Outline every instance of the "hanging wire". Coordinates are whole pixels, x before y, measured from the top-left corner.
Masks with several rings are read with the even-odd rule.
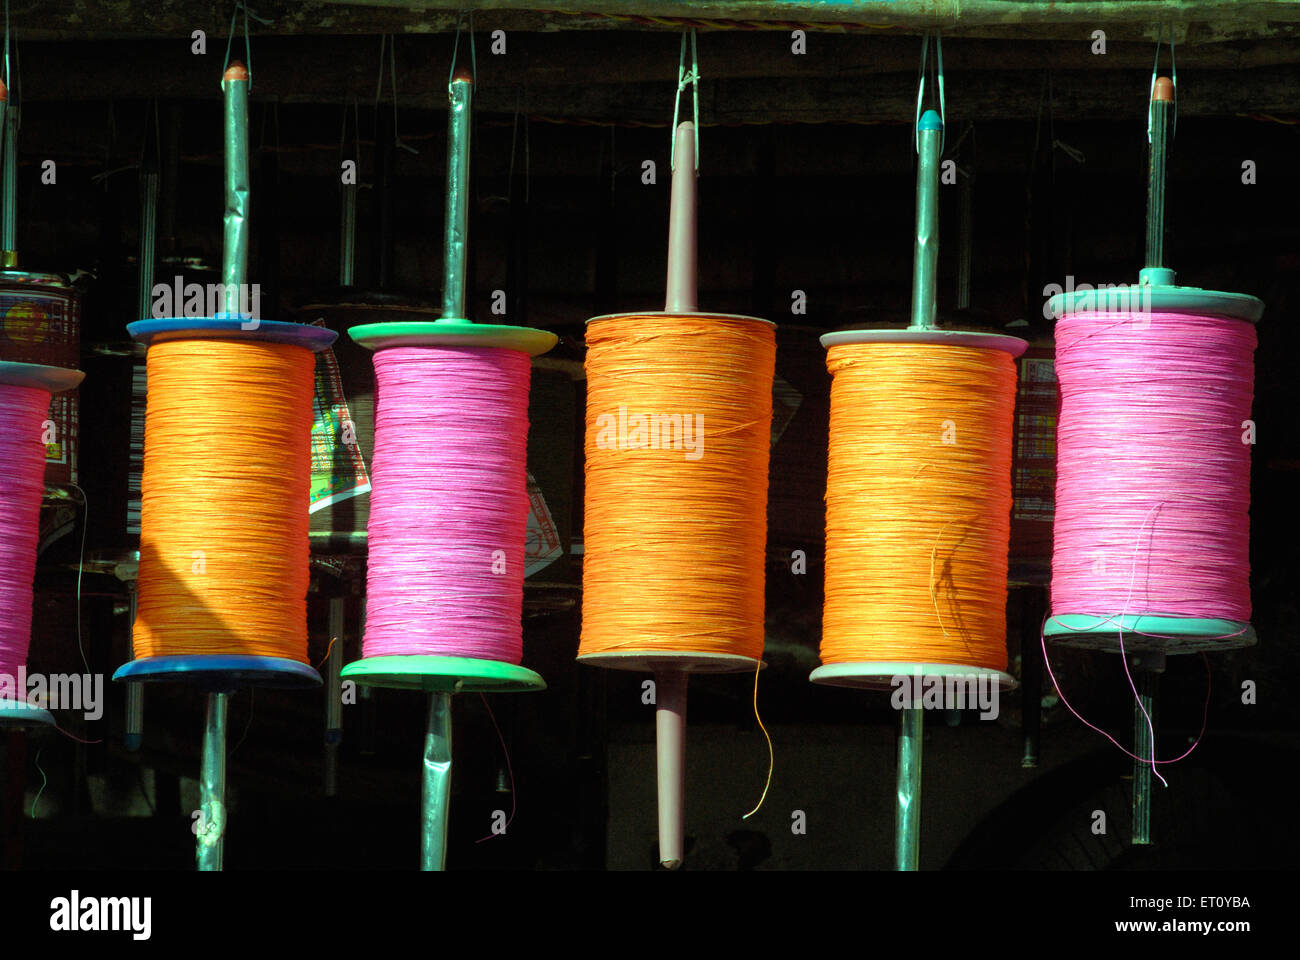
[[[389,66],[390,85],[393,107],[393,128],[394,146],[418,156],[419,151],[403,141],[400,135],[398,125],[398,99],[395,56],[395,35],[386,34],[381,36],[380,62],[375,97],[376,112],[381,102],[385,63]]]
[[[1153,134],[1153,97],[1159,67],[1160,49],[1164,33],[1164,25],[1160,24],[1158,28],[1156,49],[1148,101],[1148,125],[1147,129],[1148,143],[1151,143]],[[1171,139],[1176,134],[1177,114],[1177,79],[1175,49],[1173,30],[1171,25],[1168,44],[1171,63],[1171,80],[1173,91],[1173,115],[1171,129],[1169,135]]]
[[[476,87],[478,82],[472,11],[466,11],[462,10],[457,23],[457,28],[453,48],[453,54],[448,79],[449,93],[451,83],[455,73],[456,63],[462,29],[467,23],[469,34],[469,46],[471,61],[472,78]]]
[[[251,57],[251,40],[248,23],[249,13],[247,6],[241,0],[235,4],[228,33],[228,40],[222,72],[224,83],[224,74],[230,63],[230,54],[235,32],[237,17],[242,9],[244,15],[243,23],[246,52],[246,66],[248,74],[249,92],[253,90],[253,71]],[[268,24],[271,22],[255,17],[259,23]]]
[[[947,129],[946,118],[946,106],[941,35],[938,30],[932,33],[928,32],[923,36],[914,127],[914,142],[915,150],[919,155],[919,127],[924,99],[927,76],[927,65],[928,53],[932,36],[935,50],[936,81],[939,98],[941,121],[943,125],[941,132],[940,155],[944,150]]]
[[[162,134],[159,107],[159,101],[156,96],[153,100],[152,109],[154,128],[154,136],[155,158],[158,170],[161,171],[162,167],[162,157],[161,140]],[[143,164],[144,144],[142,140],[142,162]]]
[[[670,172],[675,171],[675,156],[676,134],[679,118],[681,93],[689,83],[693,89],[694,125],[694,167],[697,174],[699,169],[699,131],[700,127],[699,106],[699,87],[700,75],[697,51],[696,31],[693,27],[688,31],[684,31],[682,35],[677,90],[675,99],[673,121],[670,133]],[[688,32],[690,40],[691,56],[691,69],[686,71],[686,49]]]
[[[342,106],[341,111],[341,130],[338,148],[338,155],[341,161],[347,157],[346,149],[349,113],[351,109],[353,117],[353,135],[354,159],[358,174],[361,166],[361,145],[359,125],[360,121],[359,112],[359,103],[354,96],[349,95]]]

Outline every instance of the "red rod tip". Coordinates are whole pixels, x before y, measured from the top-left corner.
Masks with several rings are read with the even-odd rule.
[[[226,70],[223,76],[223,81],[247,81],[249,77],[248,71],[242,62],[238,61],[233,61]]]
[[[1152,97],[1153,102],[1158,101],[1172,102],[1174,97],[1172,81],[1167,77],[1159,77],[1155,82]]]
[[[457,68],[452,78],[452,82],[457,83],[473,83],[472,73],[469,69],[462,65]]]

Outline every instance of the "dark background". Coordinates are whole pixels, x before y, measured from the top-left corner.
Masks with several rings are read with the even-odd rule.
[[[776,320],[779,374],[800,402],[773,452],[769,497],[767,652],[759,705],[777,751],[772,788],[760,813],[742,822],[763,789],[767,756],[744,675],[691,682],[686,869],[886,868],[892,863],[894,715],[883,696],[809,685],[819,639],[828,378],[817,336],[836,327],[907,317],[915,175],[911,141],[919,39],[908,31],[809,32],[809,53],[792,57],[788,31],[701,30],[700,308]],[[458,697],[449,867],[644,870],[655,863],[653,708],[640,703],[640,677],[575,664],[580,613],[582,334],[588,316],[661,306],[668,198],[668,150],[679,42],[673,28],[500,11],[476,18],[478,87],[472,181],[473,317],[489,322],[492,290],[508,291],[508,322],[544,327],[563,339],[534,376],[530,464],[559,526],[567,554],[527,584],[524,662],[547,678],[546,693],[488,698],[507,745],[519,803],[507,835],[486,841],[494,809],[512,810],[504,756],[483,699]],[[1259,646],[1213,656],[1172,658],[1161,682],[1159,752],[1180,753],[1199,730],[1209,682],[1209,727],[1199,748],[1158,786],[1151,848],[1128,843],[1129,760],[1066,713],[1046,680],[1003,698],[999,719],[931,714],[926,730],[922,867],[1159,868],[1289,866],[1298,854],[1288,786],[1299,743],[1289,687],[1296,675],[1296,332],[1300,245],[1293,188],[1299,48],[1287,23],[1270,33],[1226,20],[1179,33],[1179,119],[1169,170],[1167,256],[1181,283],[1253,294],[1266,302],[1257,357],[1251,575]],[[22,59],[18,245],[25,269],[78,273],[83,297],[82,482],[90,501],[87,551],[105,557],[130,547],[124,526],[130,359],[113,355],[135,315],[140,161],[152,151],[175,171],[159,232],[160,282],[181,259],[219,265],[222,199],[219,83],[228,13],[176,3],[155,19],[16,22]],[[1005,329],[1047,346],[1043,285],[1135,281],[1144,251],[1146,104],[1155,34],[1145,26],[1117,29],[1104,57],[1090,53],[1092,25],[1066,24],[946,38],[947,152],[963,173],[943,190],[940,309],[954,323]],[[446,87],[455,16],[428,14],[428,36],[398,35],[396,136],[413,150],[391,149],[393,105],[388,74],[378,106],[379,33],[408,29],[422,14],[340,7],[327,28],[315,4],[299,19],[271,3],[277,26],[253,25],[251,280],[262,283],[264,318],[311,319],[296,308],[337,296],[339,160],[361,150],[356,287],[416,302],[440,295]],[[323,796],[323,695],[260,691],[231,698],[227,867],[415,867],[424,699],[383,689],[345,709],[338,796]],[[203,700],[187,688],[150,688],[141,750],[123,748],[123,691],[113,687],[101,722],[59,717],[86,745],[52,732],[4,737],[3,863],[10,869],[191,866]],[[78,671],[75,590],[82,519],[41,555],[30,670]],[[1076,709],[1130,744],[1131,698],[1117,657],[1054,649],[1051,663]],[[1007,628],[1012,673],[1033,675],[1046,591],[1042,549],[1015,543]],[[126,592],[115,576],[83,574],[81,632],[91,668],[109,674],[127,658]],[[325,657],[328,597],[349,597],[345,661],[359,657],[360,558],[317,554],[313,570],[311,658]],[[956,317],[961,191],[973,199],[971,308]],[[508,54],[490,55],[488,33],[507,29]],[[206,57],[188,51],[194,28],[210,33]],[[385,189],[392,205],[391,238],[379,226]],[[791,316],[791,291],[807,293],[807,315]],[[1107,836],[1089,832],[1096,809],[1109,815]],[[57,162],[57,184],[40,183],[42,160]],[[808,553],[807,574],[789,572],[794,549]],[[1258,704],[1241,704],[1243,681],[1257,683]],[[1242,161],[1255,161],[1258,183],[1242,185]],[[806,813],[808,834],[791,834],[794,810]],[[657,184],[641,183],[643,161],[656,162]],[[1037,743],[1037,766],[1022,766],[1027,741]]]

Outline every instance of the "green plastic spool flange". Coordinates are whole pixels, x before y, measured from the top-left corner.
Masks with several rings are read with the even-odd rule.
[[[350,328],[349,335],[361,346],[374,350],[400,346],[491,347],[519,350],[533,356],[548,352],[558,341],[558,336],[551,332],[533,328],[473,322],[468,320],[443,318],[435,321],[391,321],[360,325]]]
[[[1154,614],[1129,614],[1122,616],[1061,614],[1049,616],[1043,635],[1054,644],[1119,653],[1122,647],[1124,652],[1156,651],[1171,655],[1229,650],[1253,646],[1258,642],[1257,634],[1249,623],[1220,619],[1183,617]]]
[[[1168,268],[1143,268],[1138,284],[1097,290],[1072,290],[1055,295],[1048,300],[1048,314],[1055,319],[1077,313],[1140,312],[1167,312],[1234,319],[1256,324],[1263,314],[1264,302],[1255,297],[1245,294],[1174,285],[1175,272]]]
[[[525,692],[544,690],[547,686],[542,677],[530,669],[501,661],[472,658],[425,655],[389,655],[369,657],[349,664],[342,669],[341,678],[354,680],[358,685],[443,693],[478,692],[486,693]]]

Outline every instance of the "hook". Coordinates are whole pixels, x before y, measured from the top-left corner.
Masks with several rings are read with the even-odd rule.
[[[674,114],[670,137],[672,145],[670,149],[670,172],[675,170],[675,156],[676,132],[678,124],[681,93],[689,83],[693,89],[695,155],[694,166],[697,173],[699,168],[699,85],[700,75],[697,52],[695,28],[691,28],[689,32],[691,51],[691,70],[686,70],[686,54],[687,32],[683,31],[679,64],[678,83],[674,107]]]
[[[456,35],[454,40],[453,55],[449,72],[448,82],[449,92],[455,73],[456,62],[462,28],[468,20],[469,38],[469,45],[471,60],[471,72],[474,85],[476,90],[478,85],[472,9],[468,12],[462,9],[458,21]]]
[[[1148,101],[1148,126],[1147,130],[1148,142],[1151,143],[1153,134],[1153,110],[1152,106],[1159,65],[1160,49],[1164,33],[1164,23],[1158,25],[1156,49]],[[1172,124],[1169,136],[1172,138],[1176,133],[1177,115],[1177,79],[1175,49],[1172,25],[1169,32],[1169,48],[1171,64],[1171,80],[1173,91]]]
[[[919,155],[919,123],[923,108],[927,68],[927,56],[932,34],[934,39],[937,83],[940,107],[940,115],[942,124],[940,154],[943,153],[946,140],[946,105],[942,51],[941,34],[937,30],[932,33],[928,32],[923,36],[918,90],[914,123],[914,148]]]
[[[237,0],[232,14],[224,63],[222,68],[223,88],[225,72],[230,64],[230,53],[235,31],[236,21],[239,13],[242,9],[244,16],[244,34],[246,50],[246,59],[245,63],[248,73],[249,92],[251,93],[253,84],[253,73],[251,57],[251,39],[249,31],[248,20],[250,15],[247,7],[241,0]],[[258,22],[268,25],[272,22],[259,17],[253,16]]]

